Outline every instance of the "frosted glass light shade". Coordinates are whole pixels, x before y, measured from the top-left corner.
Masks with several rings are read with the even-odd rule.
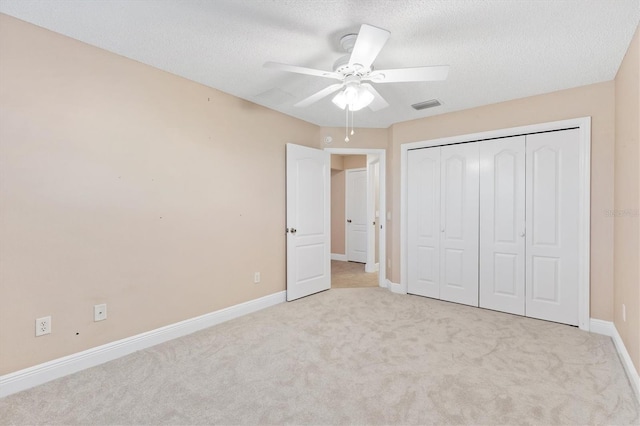
[[[359,86],[349,86],[337,94],[332,100],[333,103],[341,109],[345,109],[348,104],[349,106],[349,110],[353,111],[357,111],[369,105],[374,100],[374,95],[363,87]]]

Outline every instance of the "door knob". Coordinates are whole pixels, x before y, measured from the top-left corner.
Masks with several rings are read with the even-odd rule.
[[[349,219],[348,218],[347,223],[352,223],[352,221],[353,220]]]
[[[298,231],[294,228],[291,228],[290,232],[293,234],[294,234]]]

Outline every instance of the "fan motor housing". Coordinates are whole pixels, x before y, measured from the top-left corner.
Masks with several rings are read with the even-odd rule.
[[[346,76],[351,75],[356,75],[363,76],[369,74],[373,70],[373,66],[366,69],[353,67],[349,65],[350,55],[346,55],[339,58],[334,62],[333,67],[333,71],[341,74]]]

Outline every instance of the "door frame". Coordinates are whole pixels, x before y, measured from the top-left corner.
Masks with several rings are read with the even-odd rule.
[[[377,155],[379,159],[379,194],[380,202],[379,209],[381,218],[386,217],[386,202],[386,149],[343,148],[324,148],[325,151],[331,154],[344,155]],[[387,222],[380,219],[380,224],[382,227],[379,237],[379,257],[380,261],[379,272],[379,286],[387,289],[386,272],[386,262],[381,260],[386,259],[386,244]],[[375,238],[375,235],[369,237],[369,233],[374,234],[369,226],[368,229],[368,238]],[[368,175],[367,193],[369,193],[369,186],[370,180]],[[369,167],[367,167],[367,173],[369,176]]]
[[[407,294],[407,286],[408,266],[407,261],[408,241],[407,232],[408,162],[408,150],[477,141],[575,128],[580,129],[579,146],[579,184],[578,249],[578,325],[581,330],[589,331],[590,327],[590,212],[591,206],[590,200],[591,156],[591,116],[572,119],[495,130],[470,134],[400,144],[400,160],[401,164],[400,177],[400,215],[400,225],[401,229],[400,240],[400,293]]]
[[[378,217],[375,216],[375,199],[376,195],[375,190],[375,185],[376,181],[373,167],[377,166],[379,177],[380,171],[380,163],[379,156],[368,154],[366,160],[368,172],[367,177],[367,221],[375,223],[373,232],[367,234],[367,260],[365,266],[365,272],[377,272],[379,269],[379,262],[376,262],[375,249],[375,230],[379,230],[379,226],[381,222],[380,215],[380,188],[378,188]]]

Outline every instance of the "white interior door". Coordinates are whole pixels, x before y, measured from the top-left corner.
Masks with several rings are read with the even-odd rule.
[[[330,254],[330,153],[320,150],[292,144],[286,144],[286,198],[287,244],[287,300],[289,301],[321,291],[329,289],[331,285]]]
[[[526,213],[527,217],[526,260],[526,316],[574,325],[578,325],[578,270],[579,164],[579,129],[526,135]]]
[[[346,198],[347,260],[355,262],[366,263],[367,259],[367,176],[366,169],[352,169],[347,171],[346,176]]]
[[[479,306],[485,308],[521,315],[525,313],[525,136],[514,137],[480,142],[480,203]]]
[[[440,297],[440,219],[440,146],[409,151],[408,156],[408,252],[408,293],[435,298]]]
[[[441,207],[440,222],[441,230],[440,279],[440,299],[474,306],[478,306],[478,246],[479,206],[479,142],[441,146]]]

